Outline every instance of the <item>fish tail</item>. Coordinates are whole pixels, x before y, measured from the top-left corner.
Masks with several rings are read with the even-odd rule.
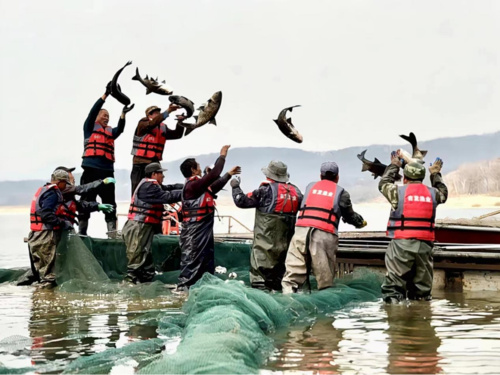
[[[137,67],[136,69],[136,73],[134,77],[133,76],[132,80],[136,80],[141,81],[141,78]]]

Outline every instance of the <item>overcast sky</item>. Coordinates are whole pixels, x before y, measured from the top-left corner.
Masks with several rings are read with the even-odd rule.
[[[92,1],[0,0],[0,68],[1,180],[47,178],[58,164],[80,166],[83,147],[83,123],[90,109],[116,71],[129,59],[134,63],[121,74],[120,85],[137,106],[128,115],[124,134],[116,141],[116,168],[131,168],[132,158],[130,154],[133,132],[148,105],[168,106],[168,97],[152,94],[146,96],[144,86],[131,79],[137,66],[143,76],[147,74],[167,80],[177,94],[184,95],[200,105],[219,89],[223,92],[222,106],[217,118],[218,126],[206,125],[181,140],[167,142],[164,160],[218,151],[222,145],[291,147],[322,151],[376,143],[399,143],[398,134],[414,131],[420,140],[498,131],[500,121],[500,21],[500,1],[353,1],[280,1],[276,0],[174,1]],[[293,121],[305,140],[300,146],[282,135],[273,121],[283,107],[301,104],[292,114]],[[110,125],[116,126],[122,105],[110,97],[105,104],[111,115]]]

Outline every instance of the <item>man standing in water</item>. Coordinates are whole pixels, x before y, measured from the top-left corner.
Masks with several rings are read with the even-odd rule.
[[[433,264],[432,253],[435,236],[434,230],[436,209],[438,205],[446,202],[448,194],[447,188],[443,181],[440,173],[443,162],[439,157],[429,168],[432,187],[428,187],[422,183],[426,172],[425,168],[420,162],[409,162],[404,168],[404,185],[399,186],[394,184],[401,165],[400,156],[394,151],[391,155],[391,163],[386,169],[379,183],[379,190],[391,204],[391,209],[387,231],[388,237],[392,238],[385,255],[385,261],[387,272],[382,288],[384,301],[388,303],[397,303],[407,298],[430,300],[433,280]]]
[[[113,128],[108,126],[109,118],[109,114],[107,110],[101,108],[111,91],[111,81],[107,86],[104,95],[98,99],[92,108],[84,124],[84,149],[82,165],[83,171],[80,182],[81,186],[97,180],[103,180],[108,177],[114,177],[114,163],[115,159],[114,142],[124,131],[126,113],[132,109],[133,105],[129,107],[125,106],[122,111],[117,127]],[[105,213],[105,220],[107,224],[108,236],[116,238],[117,223],[115,193],[115,184],[105,184],[94,191],[82,194],[81,200],[86,201],[95,201],[98,194],[103,204],[110,204],[114,207],[112,211]],[[90,213],[83,213],[79,215],[79,234],[87,235],[88,221],[90,217]]]
[[[247,195],[241,190],[239,178],[235,177],[231,181],[233,200],[238,208],[255,208],[254,236],[250,260],[250,280],[252,287],[261,289],[276,290],[282,290],[281,282],[285,271],[285,261],[288,247],[294,233],[296,217],[297,212],[302,200],[302,194],[299,188],[289,182],[289,174],[287,170],[287,165],[280,161],[272,161],[261,170],[267,178],[257,189]]]
[[[214,238],[213,231],[215,206],[214,195],[220,191],[233,175],[240,173],[240,167],[234,166],[225,176],[220,177],[230,145],[227,145],[222,147],[219,157],[215,163],[214,168],[202,177],[202,172],[199,164],[192,158],[186,159],[180,166],[181,171],[186,180],[182,194],[182,205],[183,225],[180,237],[181,257],[181,272],[179,278],[178,291],[185,291],[198,280],[202,277],[204,272],[214,273]]]

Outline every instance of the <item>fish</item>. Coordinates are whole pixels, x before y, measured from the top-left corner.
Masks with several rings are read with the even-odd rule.
[[[221,105],[222,97],[222,92],[217,90],[207,102],[198,108],[199,112],[198,115],[194,116],[196,123],[192,124],[187,123],[183,123],[183,121],[178,122],[178,124],[186,128],[185,136],[187,135],[195,129],[200,127],[207,123],[217,125],[215,117],[219,110]]]
[[[112,80],[111,85],[111,96],[113,97],[119,102],[125,106],[126,106],[130,105],[131,101],[126,95],[122,93],[120,85],[117,82],[120,75],[124,68],[132,64],[132,61],[128,61],[123,67],[116,72]]]
[[[424,150],[420,150],[417,145],[417,140],[415,135],[412,131],[408,136],[404,135],[400,135],[400,137],[408,142],[412,145],[412,157],[413,159],[417,159],[422,163],[424,162],[424,158],[426,155],[428,151]]]
[[[185,118],[189,118],[193,115],[194,111],[194,103],[190,100],[183,96],[173,95],[168,98],[171,103],[181,106],[186,112]]]
[[[296,104],[295,106],[284,108],[279,114],[278,119],[273,120],[278,126],[280,130],[285,136],[298,143],[302,143],[303,139],[302,135],[298,132],[292,123],[291,118],[286,119],[286,112],[288,111],[292,112],[293,108],[301,106]]]
[[[143,84],[146,88],[146,94],[155,93],[161,95],[172,95],[173,91],[170,86],[167,85],[165,81],[158,82],[158,78],[154,79],[147,76],[143,79],[140,75],[138,68],[136,68],[136,75],[131,79],[136,80]]]
[[[371,172],[374,177],[374,179],[383,175],[385,170],[387,166],[381,162],[376,158],[375,157],[374,161],[370,161],[364,157],[367,150],[364,150],[364,151],[357,155],[358,159],[362,161],[363,165],[362,166],[362,170],[360,171],[367,171]],[[402,176],[398,173],[396,177],[396,181],[397,181],[401,180]]]

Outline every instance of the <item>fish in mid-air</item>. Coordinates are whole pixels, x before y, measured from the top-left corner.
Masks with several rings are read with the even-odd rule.
[[[165,81],[160,82],[156,79],[150,78],[147,76],[143,79],[140,75],[138,68],[136,68],[136,75],[131,80],[136,80],[142,83],[146,88],[146,94],[150,94],[152,92],[161,95],[172,95],[173,91],[170,86],[167,85]]]
[[[426,156],[427,152],[426,150],[420,150],[418,147],[417,140],[415,135],[412,131],[408,136],[404,135],[400,135],[400,137],[408,142],[412,145],[412,152],[411,159],[415,159],[413,160],[423,164],[424,162],[424,157]],[[407,159],[409,155],[404,151],[406,150],[399,149],[400,153],[405,156],[405,160]]]
[[[375,179],[383,175],[385,170],[387,166],[381,162],[376,158],[372,161],[369,160],[365,158],[365,154],[367,150],[365,150],[361,152],[361,153],[357,155],[358,159],[362,161],[362,172],[367,171],[371,172]],[[402,177],[399,173],[396,177],[396,181],[400,181]]]
[[[194,111],[194,103],[186,97],[177,95],[173,95],[168,98],[170,102],[179,106],[183,108],[186,112],[185,118],[189,118],[193,115]]]
[[[223,92],[219,91],[214,93],[210,99],[203,105],[198,108],[199,112],[198,115],[194,116],[196,123],[192,124],[187,123],[179,122],[179,124],[187,129],[184,135],[187,135],[195,129],[200,127],[207,123],[217,125],[215,117],[219,110],[221,105],[222,97],[222,93]]]
[[[121,91],[121,87],[118,83],[118,78],[123,70],[124,70],[124,68],[132,64],[132,61],[128,61],[124,66],[115,73],[111,82],[111,96],[115,98],[118,101],[125,106],[128,106],[131,102],[131,100]]]
[[[286,116],[287,111],[292,112],[293,108],[301,106],[299,104],[294,106],[285,108],[280,113],[277,119],[273,121],[277,124],[279,129],[285,136],[298,143],[302,143],[303,139],[302,135],[298,132],[292,123],[292,119],[290,118],[287,119]]]

